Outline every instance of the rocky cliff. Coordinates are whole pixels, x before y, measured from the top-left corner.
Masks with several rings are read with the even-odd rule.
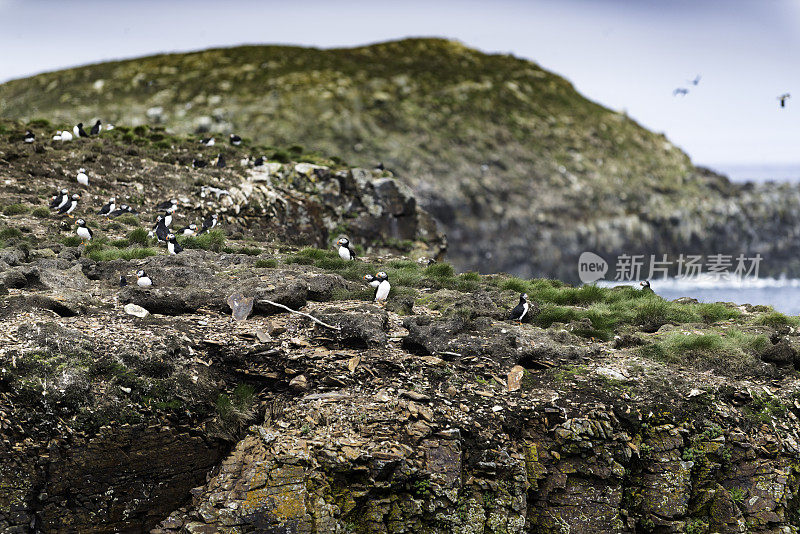
[[[26,146],[18,139],[25,125],[5,123],[8,134],[0,140],[0,325],[0,529],[6,532],[315,532],[509,533],[514,532],[735,532],[798,533],[800,320],[761,307],[665,301],[652,293],[628,288],[571,287],[557,281],[455,272],[449,264],[413,260],[408,254],[435,255],[443,238],[428,228],[427,215],[387,179],[317,159],[261,169],[238,163],[248,155],[245,147],[226,169],[194,169],[184,162],[207,154],[185,138],[149,139],[164,134],[146,129],[105,134],[98,139]],[[220,227],[201,237],[180,237],[186,251],[171,257],[147,235],[156,199],[180,198],[176,226],[220,211]],[[85,166],[91,179],[75,215],[86,217],[96,236],[85,246],[74,236],[74,221],[53,216],[45,206],[53,189],[75,186],[74,168]],[[394,288],[386,307],[373,304],[362,275],[386,270]],[[358,261],[342,261],[330,245],[342,223],[365,252]],[[111,193],[141,213],[110,220],[93,214]],[[523,324],[503,320],[524,290],[536,304]],[[231,306],[252,297],[252,313],[244,320],[233,320]],[[154,282],[152,288],[138,288],[133,273],[143,268]],[[408,242],[397,241],[393,228],[406,228]],[[229,190],[217,199],[207,186]],[[132,281],[120,288],[120,275]]]
[[[270,145],[301,144],[369,169],[381,162],[414,191],[422,206],[442,223],[450,241],[449,259],[460,269],[575,279],[578,254],[589,249],[610,259],[618,253],[670,254],[763,253],[763,272],[800,276],[796,235],[800,226],[800,190],[778,186],[741,187],[694,167],[687,156],[663,136],[644,129],[624,114],[614,112],[584,98],[565,80],[531,62],[506,55],[488,55],[454,42],[436,39],[412,39],[350,49],[324,50],[279,46],[251,46],[106,63],[45,74],[0,85],[0,117],[32,119],[43,115],[70,123],[97,118],[116,123],[162,125],[177,133],[216,132],[224,138],[232,131]]]

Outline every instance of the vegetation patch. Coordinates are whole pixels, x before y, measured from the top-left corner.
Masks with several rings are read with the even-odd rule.
[[[222,252],[225,246],[225,233],[219,229],[214,229],[199,236],[179,236],[178,241],[184,248],[191,249],[199,249],[217,252]]]

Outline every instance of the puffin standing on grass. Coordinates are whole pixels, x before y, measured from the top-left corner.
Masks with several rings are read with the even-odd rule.
[[[196,235],[197,231],[197,225],[195,224],[189,224],[189,225],[179,231],[180,236],[181,235],[188,236],[192,236]]]
[[[388,276],[385,272],[381,271],[376,274],[375,278],[379,283],[376,289],[375,294],[374,301],[384,306],[388,298],[391,288],[390,284],[388,280]]]
[[[49,207],[52,210],[58,210],[69,201],[69,195],[67,189],[61,189],[56,195],[52,197]]]
[[[97,120],[96,122],[90,131],[90,135],[94,136],[99,134],[100,133],[102,129],[100,120]]]
[[[71,198],[68,202],[64,203],[58,211],[57,213],[60,215],[66,215],[71,218],[72,216],[71,214],[77,206],[80,196],[77,194],[73,194]]]
[[[183,251],[183,247],[179,244],[175,235],[171,233],[167,235],[166,241],[167,243],[167,248],[170,255],[175,255]]]
[[[356,257],[356,253],[350,245],[350,240],[346,237],[341,237],[337,242],[338,247],[339,245],[338,252],[339,256],[344,260],[354,260]]]
[[[151,236],[154,235],[156,236],[158,241],[165,241],[170,232],[164,221],[164,216],[159,215],[153,228],[151,232]]]
[[[31,130],[27,130],[25,135],[24,138],[24,142],[27,143],[33,143],[35,140],[35,135]]]
[[[646,280],[639,283],[642,287],[642,291],[645,292],[653,293],[654,292],[651,288],[649,280]]]
[[[214,228],[217,224],[218,220],[218,216],[215,212],[207,219],[203,221],[201,231],[197,234],[200,235],[209,231]]]
[[[381,281],[377,280],[375,276],[371,274],[368,274],[364,275],[363,280],[370,286],[376,289],[379,285]]]
[[[87,242],[92,240],[93,234],[90,228],[86,224],[85,220],[81,218],[76,221],[77,226],[76,233],[82,240],[83,244]]]
[[[234,146],[238,146],[242,144],[242,140],[240,136],[235,134],[231,134],[229,140],[230,138],[230,144]]]
[[[148,288],[153,285],[152,281],[148,275],[146,274],[144,270],[140,270],[136,272],[137,280],[137,285],[142,288]]]
[[[88,137],[88,135],[83,128],[83,123],[78,123],[77,125],[73,127],[73,132],[75,137]],[[62,136],[63,138],[63,133]]]
[[[115,199],[116,198],[112,197],[107,204],[103,205],[97,214],[100,215],[110,216],[111,213],[115,211],[116,208]]]
[[[527,293],[523,293],[520,297],[519,302],[515,308],[513,308],[509,315],[509,320],[513,320],[517,322],[521,325],[523,319],[526,315],[530,309],[530,305],[528,301],[528,297]]]

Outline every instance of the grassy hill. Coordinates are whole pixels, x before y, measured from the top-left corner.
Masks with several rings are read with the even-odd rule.
[[[456,42],[439,39],[409,39],[356,48],[327,50],[281,46],[248,46],[105,63],[49,73],[0,85],[0,117],[27,119],[43,116],[60,121],[89,123],[96,118],[127,125],[158,124],[176,133],[211,132],[224,136],[233,131],[260,143],[278,146],[297,145],[325,154],[335,154],[351,165],[372,167],[381,162],[415,190],[422,205],[442,222],[450,240],[450,258],[459,267],[570,277],[564,267],[588,247],[601,252],[671,252],[658,247],[666,243],[680,247],[691,243],[679,235],[660,235],[676,214],[691,216],[709,211],[703,202],[721,200],[732,188],[723,177],[697,173],[687,156],[661,135],[650,132],[629,118],[583,98],[569,82],[531,62],[508,55],[485,54]]]

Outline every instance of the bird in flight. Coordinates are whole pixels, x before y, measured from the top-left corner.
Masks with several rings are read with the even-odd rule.
[[[784,109],[786,102],[791,96],[789,93],[785,93],[781,95],[776,98],[780,101],[780,107]]]
[[[694,79],[690,81],[691,84],[695,86],[699,85],[699,84],[701,80],[701,75],[697,75]]]
[[[689,90],[685,88],[675,88],[673,92],[673,96],[684,96],[688,94]]]

